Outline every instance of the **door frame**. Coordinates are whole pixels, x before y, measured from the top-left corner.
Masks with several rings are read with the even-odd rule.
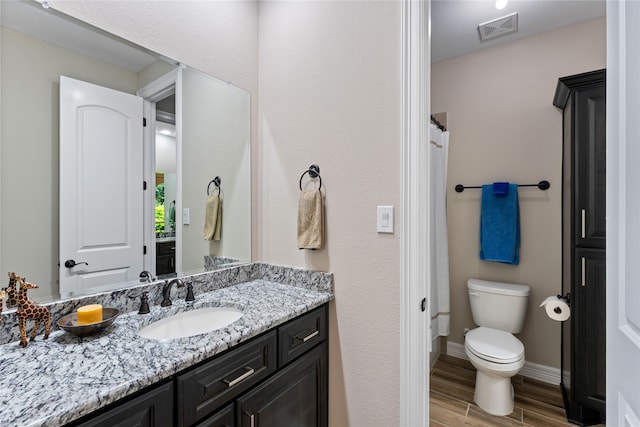
[[[429,167],[429,122],[427,118],[430,114],[430,53],[431,47],[430,24],[430,1],[402,0],[402,156],[402,222],[401,245],[400,312],[400,426],[429,426],[429,368],[428,339],[430,320],[430,305],[428,299],[430,288],[429,278],[431,265],[424,261],[430,259],[429,239],[430,209],[431,205]]]
[[[144,269],[154,274],[156,267],[155,222],[155,190],[155,160],[155,146],[156,110],[155,103],[174,93],[176,97],[176,113],[175,117],[176,141],[176,200],[175,209],[176,213],[180,213],[182,209],[181,172],[181,103],[178,98],[181,65],[177,68],[150,83],[137,91],[137,95],[143,97],[143,115],[146,119],[146,126],[143,131],[144,156],[143,171],[143,176],[147,186],[144,196],[143,214],[144,218],[144,245],[148,248],[143,260]],[[182,227],[176,224],[176,239],[175,243],[176,251],[176,272],[181,271],[182,259],[182,251],[177,249],[182,247]],[[176,221],[181,225],[181,215],[177,215]]]

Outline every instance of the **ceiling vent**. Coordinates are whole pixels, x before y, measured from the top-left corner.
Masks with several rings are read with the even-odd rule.
[[[481,42],[511,33],[518,31],[518,13],[512,13],[512,14],[490,21],[478,25],[478,30]]]

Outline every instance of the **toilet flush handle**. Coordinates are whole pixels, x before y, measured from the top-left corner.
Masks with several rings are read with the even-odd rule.
[[[480,293],[471,291],[469,293],[470,296],[478,298],[476,297],[480,297]]]

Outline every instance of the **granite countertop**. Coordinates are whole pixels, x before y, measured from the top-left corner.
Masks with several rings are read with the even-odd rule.
[[[43,340],[41,334],[24,349],[14,342],[0,346],[0,426],[56,426],[63,425],[106,405],[179,372],[195,364],[329,301],[333,298],[332,292],[288,285],[262,279],[255,279],[198,295],[196,288],[196,301],[189,306],[182,300],[174,298],[173,306],[165,308],[153,304],[150,314],[140,315],[135,311],[120,315],[111,326],[93,336],[77,337],[60,330],[52,332],[48,340]],[[243,310],[244,316],[227,327],[202,335],[165,341],[150,340],[137,336],[137,331],[156,320],[187,309],[210,306],[230,306]]]

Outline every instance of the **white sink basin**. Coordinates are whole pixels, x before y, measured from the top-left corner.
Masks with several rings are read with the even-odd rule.
[[[188,337],[206,333],[222,328],[234,322],[242,317],[244,313],[237,309],[229,307],[211,307],[182,312],[174,315],[157,321],[145,327],[138,332],[138,335],[145,338],[159,340],[165,340]]]

